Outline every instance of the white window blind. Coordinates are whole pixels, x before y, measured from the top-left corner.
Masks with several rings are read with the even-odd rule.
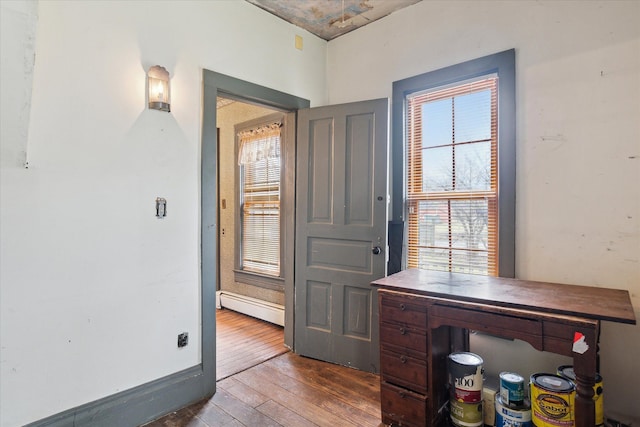
[[[280,122],[239,133],[240,146],[238,163],[240,167],[242,235],[241,244],[241,270],[273,276],[280,276],[280,189],[281,169],[280,146]]]
[[[492,76],[484,79],[412,94],[406,97],[406,134],[408,233],[408,246],[407,261],[409,267],[456,272],[497,275],[498,267],[497,247],[498,199],[497,174],[497,77]]]

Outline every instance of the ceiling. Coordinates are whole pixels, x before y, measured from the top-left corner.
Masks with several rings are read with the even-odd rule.
[[[245,0],[273,14],[326,40],[331,40],[374,21],[384,17],[399,9],[415,4],[422,0]]]

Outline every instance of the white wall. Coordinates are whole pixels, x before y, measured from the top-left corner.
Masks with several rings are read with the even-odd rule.
[[[202,70],[206,68],[311,100],[312,105],[326,103],[326,42],[315,37],[243,1],[124,1],[43,1],[37,6],[2,1],[2,92],[1,249],[1,363],[0,426],[19,426],[187,368],[200,363],[199,190]],[[145,109],[145,70],[158,63],[171,72],[172,106],[171,114]],[[30,81],[27,66],[22,79],[5,79],[5,70],[22,70],[35,33],[36,39],[32,102],[29,106]],[[168,218],[159,221],[153,214],[156,196],[168,199]],[[176,349],[177,334],[187,330],[191,341],[185,349]],[[295,34],[304,36],[304,51],[294,49]],[[24,169],[19,150],[26,146],[29,169]],[[16,109],[30,110],[30,119],[15,114]]]
[[[0,133],[1,148],[0,157],[1,166],[24,165],[26,161],[27,137],[33,76],[37,12],[37,1],[3,1],[0,6],[0,51],[1,59],[0,84],[2,91],[0,112],[2,110]],[[14,90],[4,89],[10,87]]]
[[[517,86],[517,232],[516,267],[518,278],[626,289],[630,292],[637,318],[640,323],[640,2],[636,1],[423,1],[330,42],[328,49],[329,102],[336,103],[391,96],[394,81],[511,48],[516,48]],[[605,380],[606,409],[638,416],[637,395],[629,387],[640,382],[640,327],[603,322],[601,343],[602,373]],[[480,339],[474,341],[489,370],[522,369],[526,375],[542,367],[554,372],[559,360],[547,354],[532,354],[529,345],[513,354],[501,340],[487,342]]]
[[[326,65],[326,43],[242,1],[175,2],[47,1],[39,3],[37,33],[32,5],[1,0],[2,22],[2,123],[0,193],[0,426],[21,425],[198,364],[199,360],[199,165],[202,67],[312,100],[312,106],[390,96],[392,81],[514,47],[517,53],[518,156],[517,273],[523,278],[629,289],[640,321],[640,125],[640,4],[636,2],[512,2],[424,1],[329,43]],[[639,410],[627,385],[640,383],[640,327],[604,323],[601,348],[607,407],[636,416]],[[168,68],[172,76],[172,114],[145,110],[144,70],[157,63]],[[153,202],[156,196],[167,197],[169,217],[160,221],[153,216]],[[545,365],[547,359],[524,351],[513,357],[531,366]],[[29,50],[36,34],[36,61],[30,106]],[[188,330],[191,344],[177,351],[176,334]],[[294,49],[294,34],[304,35],[304,51]],[[4,70],[24,70],[23,79],[9,79]],[[22,168],[23,146],[31,168]],[[498,350],[484,358],[498,361]]]

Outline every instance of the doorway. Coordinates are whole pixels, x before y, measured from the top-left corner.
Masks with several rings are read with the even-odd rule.
[[[288,146],[293,143],[280,134],[286,134],[285,112],[255,103],[246,102],[239,97],[232,98],[219,95],[216,100],[218,149],[218,270],[216,319],[218,326],[216,337],[217,380],[244,370],[286,351],[283,341],[283,328],[285,324],[285,295],[284,288],[286,260],[284,256],[284,239],[292,237],[281,213],[293,199],[293,190],[282,182],[287,172],[283,153],[291,151]],[[266,140],[276,142],[281,149],[271,151],[271,158],[264,157],[240,160],[243,147],[255,149],[249,154],[263,154],[254,150],[264,148]],[[265,132],[274,132],[271,136],[265,138]],[[279,124],[279,129],[267,129]]]
[[[218,288],[218,246],[220,229],[219,224],[219,206],[221,202],[219,196],[218,165],[217,102],[218,97],[240,100],[250,104],[256,104],[285,113],[285,120],[295,121],[295,112],[300,109],[309,107],[310,101],[301,98],[208,70],[203,70],[204,89],[203,104],[201,163],[201,242],[202,354],[201,358],[205,393],[214,394],[216,387],[216,320],[216,292]],[[289,263],[285,268],[284,279],[284,301],[285,311],[284,342],[288,347],[293,348],[293,309],[294,305],[293,270],[293,263]],[[295,170],[290,170],[285,179],[293,189],[295,182]],[[290,246],[285,247],[285,257],[293,259],[294,250],[292,241]],[[287,126],[288,138],[295,139],[295,126]],[[295,151],[283,153],[289,158],[295,163]],[[291,211],[282,213],[293,219],[294,206],[290,206]],[[289,233],[293,237],[293,221],[289,221],[291,229]]]
[[[292,189],[303,190],[282,214],[287,219],[283,255],[288,262],[284,268],[285,344],[300,354],[375,372],[378,365],[377,297],[369,284],[373,280],[384,276],[387,250],[386,227],[387,188],[388,100],[382,99],[309,109],[309,101],[231,77],[205,70],[202,148],[201,204],[202,282],[202,364],[204,373],[215,393],[215,297],[218,273],[219,210],[217,112],[217,97],[229,98],[285,112],[285,139],[294,142],[283,149],[284,162],[290,162],[282,183]],[[327,225],[339,234],[325,235],[320,226]],[[298,265],[295,271],[297,284],[294,289],[294,257]],[[320,340],[314,339],[319,334],[323,334]],[[325,347],[316,341],[327,342]]]

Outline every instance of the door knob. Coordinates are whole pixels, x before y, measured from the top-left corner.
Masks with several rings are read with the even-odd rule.
[[[375,255],[377,255],[381,253],[381,248],[378,246],[372,248],[372,253]]]

